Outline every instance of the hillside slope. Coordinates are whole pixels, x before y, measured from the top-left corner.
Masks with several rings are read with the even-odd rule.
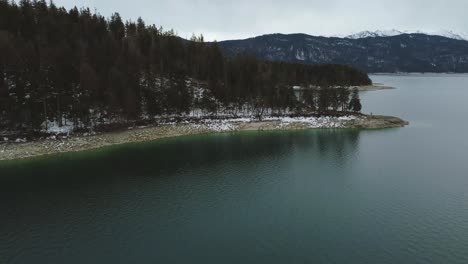
[[[249,39],[241,40],[224,41],[219,43],[224,52],[229,55],[245,52],[252,54],[261,59],[310,64],[343,64],[353,66],[370,73],[383,72],[468,72],[468,41],[453,39],[445,37],[420,34],[404,34],[393,36],[375,36],[355,39],[331,37],[318,37],[302,34],[272,34]]]

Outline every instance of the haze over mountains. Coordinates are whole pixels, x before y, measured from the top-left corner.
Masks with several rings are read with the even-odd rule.
[[[442,31],[429,34],[420,32],[411,33],[402,31],[392,30],[388,31],[366,31],[344,37],[328,37],[312,36],[304,34],[271,34],[243,40],[223,41],[219,44],[226,54],[232,55],[244,52],[253,54],[260,59],[310,64],[344,64],[353,66],[370,73],[385,72],[450,72],[463,73],[468,72],[468,35],[451,31]]]

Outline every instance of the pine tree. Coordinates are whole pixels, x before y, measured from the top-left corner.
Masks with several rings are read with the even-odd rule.
[[[315,112],[317,107],[316,103],[317,97],[317,93],[315,89],[303,89],[301,92],[301,97],[304,102],[304,103],[311,111]]]
[[[342,111],[346,112],[348,109],[350,98],[350,92],[348,88],[342,87],[338,89],[338,100]]]
[[[359,96],[359,92],[357,88],[354,88],[352,93],[351,100],[349,104],[349,110],[350,110],[357,113],[361,112],[362,108],[361,102]]]
[[[21,0],[18,5],[12,1],[0,0],[0,130],[6,126],[17,129],[38,130],[45,121],[61,121],[71,117],[77,125],[89,124],[92,118],[106,114],[121,120],[139,119],[144,114],[151,116],[166,114],[185,114],[200,108],[205,112],[214,113],[227,108],[233,115],[248,109],[260,116],[271,112],[280,114],[286,111],[301,108],[294,95],[293,86],[298,85],[312,89],[303,93],[302,97],[309,110],[329,115],[329,109],[360,111],[362,107],[357,93],[349,102],[349,91],[345,89],[333,89],[328,87],[370,84],[367,74],[347,66],[333,65],[308,65],[266,61],[261,61],[249,54],[225,56],[217,42],[205,42],[203,35],[194,35],[190,41],[179,38],[173,30],[166,31],[153,25],[147,25],[140,17],[136,22],[124,21],[117,12],[108,19],[86,8],[66,10],[44,0]],[[201,98],[194,96],[194,90],[205,95]]]

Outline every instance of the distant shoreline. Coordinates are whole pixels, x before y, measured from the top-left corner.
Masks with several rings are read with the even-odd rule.
[[[159,126],[132,128],[124,131],[105,133],[88,136],[75,136],[65,139],[59,140],[45,139],[23,143],[8,143],[0,145],[0,161],[25,159],[62,153],[78,152],[96,149],[111,146],[132,143],[153,141],[161,139],[192,135],[249,131],[299,130],[318,129],[343,129],[347,128],[366,129],[374,129],[403,127],[409,124],[409,123],[397,117],[381,116],[355,115],[346,117],[327,117],[277,118],[267,118],[262,121],[238,119],[227,120],[212,122],[184,123],[170,124]]]
[[[359,92],[360,91],[374,91],[387,90],[396,89],[395,87],[387,86],[383,84],[377,83],[373,83],[375,84],[358,86],[351,86],[346,88],[351,89],[357,88]],[[294,90],[297,91],[307,90],[308,88],[295,87]],[[316,89],[318,89],[317,87]]]
[[[369,73],[367,74],[371,76],[373,75],[380,76],[378,75],[399,76],[417,76],[422,75],[426,76],[433,75],[468,75],[468,72],[423,72],[383,72],[381,73]]]
[[[356,86],[356,88],[360,91],[364,91],[362,92],[368,91],[372,91],[389,90],[396,89],[395,87],[387,86],[382,84],[378,84],[376,83],[372,85],[360,86]]]

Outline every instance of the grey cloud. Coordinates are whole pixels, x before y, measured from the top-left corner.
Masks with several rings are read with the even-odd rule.
[[[286,1],[246,0],[228,1],[206,0],[134,0],[130,1],[108,0],[55,0],[56,4],[70,8],[74,6],[86,6],[92,9],[96,8],[102,15],[109,16],[114,12],[118,12],[126,19],[131,19],[135,20],[140,16],[148,23],[160,25],[166,28],[173,28],[183,37],[187,37],[194,33],[203,33],[210,40],[214,39],[218,40],[249,37],[269,33],[295,33],[299,32],[315,35],[341,35],[364,30],[390,29],[434,31],[444,29],[468,32],[468,21],[465,14],[468,9],[468,0],[447,0],[443,1],[435,0],[362,0],[358,1],[342,0],[292,0]]]

